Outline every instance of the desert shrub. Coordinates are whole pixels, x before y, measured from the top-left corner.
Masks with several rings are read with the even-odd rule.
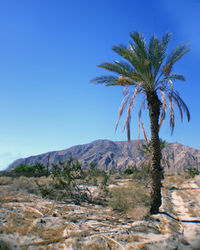
[[[104,171],[103,170],[103,175],[102,186],[104,187],[108,186],[108,181],[110,176],[109,175],[109,174]]]
[[[35,170],[35,173],[47,173],[47,169],[46,168],[42,163],[38,162],[34,165],[33,166]]]
[[[104,170],[100,169],[97,168],[97,166],[96,162],[91,162],[90,164],[90,168],[88,170],[85,174],[85,179],[87,183],[87,184],[91,184],[95,186],[99,186],[100,184],[100,188],[104,188],[103,189],[108,185],[108,181],[110,177],[110,173],[108,173]]]
[[[55,199],[55,198],[59,200],[70,199],[77,204],[84,201],[91,202],[92,202],[92,199],[91,194],[88,189],[88,188],[85,187],[85,177],[86,179],[85,173],[82,168],[78,160],[74,161],[72,157],[66,162],[59,162],[58,164],[54,164],[52,169],[51,176],[51,182],[49,186],[37,183],[38,186],[42,195],[51,198]]]
[[[90,165],[89,171],[88,169],[86,176],[87,175],[86,179],[87,183],[90,183],[95,186],[98,186],[98,182],[97,178],[99,175],[99,170],[98,170],[96,162],[91,162]]]
[[[148,206],[149,204],[149,196],[147,192],[145,190],[143,186],[138,183],[135,183],[130,186],[120,187],[113,188],[111,192],[111,197],[112,197],[109,203],[111,207],[115,210],[122,212],[126,212],[129,210],[138,206]]]
[[[132,176],[133,179],[141,180],[145,180],[149,179],[150,169],[150,167],[145,165],[144,165],[139,168],[140,169],[135,168],[133,173]]]
[[[6,176],[0,176],[0,185],[7,185],[12,183],[13,179],[12,177]]]
[[[189,178],[194,178],[195,176],[200,174],[199,170],[198,169],[194,167],[189,167],[191,168],[187,168],[186,172]]]

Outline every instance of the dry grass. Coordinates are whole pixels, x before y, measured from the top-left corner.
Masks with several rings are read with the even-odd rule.
[[[31,221],[27,218],[26,217],[24,218],[16,213],[15,211],[14,213],[10,213],[7,220],[8,222],[4,225],[2,225],[0,229],[0,233],[9,234],[13,234],[17,232],[23,235],[27,233],[27,229],[29,228],[32,223],[32,221]]]
[[[161,221],[161,224],[159,230],[160,228],[160,233],[163,234],[169,233],[170,232],[169,227],[168,221],[164,218],[163,218],[159,221]]]
[[[135,242],[139,242],[145,239],[147,239],[143,236],[138,234],[131,234],[129,235],[125,234],[121,234],[123,235],[119,235],[117,238],[118,241],[121,241],[130,243]]]
[[[199,217],[200,216],[200,212],[198,207],[197,209],[191,208],[189,206],[188,211],[191,217]]]
[[[31,235],[34,235],[39,237],[45,240],[51,240],[49,239],[59,238],[63,236],[63,231],[65,230],[66,226],[64,223],[63,224],[54,226],[52,224],[52,227],[47,227],[49,226],[37,224],[28,231]]]
[[[13,178],[12,177],[2,176],[0,178],[0,185],[8,185],[12,184],[13,180]]]
[[[147,208],[149,204],[149,195],[143,186],[138,183],[135,182],[128,185],[127,186],[117,187],[112,188],[111,193],[111,199],[109,205],[115,210],[122,212],[134,213],[132,208],[141,207],[145,207]],[[135,210],[135,214],[139,213],[138,210]],[[142,210],[145,211],[145,209]]]
[[[149,208],[148,206],[144,206],[140,205],[142,206],[137,206],[127,211],[127,217],[137,220],[142,220],[146,218],[148,216],[149,212]]]
[[[179,187],[186,181],[185,174],[178,174],[180,175],[174,174],[176,175],[166,175],[165,178],[165,184],[169,189],[174,187],[178,188]]]
[[[137,250],[147,250],[148,248],[146,244],[147,243],[141,243],[137,245]]]

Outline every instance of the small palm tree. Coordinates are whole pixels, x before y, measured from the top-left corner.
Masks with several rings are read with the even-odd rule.
[[[116,126],[117,127],[120,119],[127,105],[127,116],[124,127],[127,131],[128,142],[130,139],[130,126],[131,112],[135,105],[137,96],[141,96],[141,102],[139,110],[139,127],[141,119],[142,109],[145,108],[146,102],[149,112],[151,135],[151,146],[152,150],[151,169],[151,178],[152,182],[151,186],[150,209],[150,214],[155,214],[159,212],[159,208],[161,204],[161,193],[163,170],[161,163],[161,152],[159,136],[159,130],[165,118],[166,114],[167,100],[170,108],[170,122],[171,132],[173,133],[175,123],[174,110],[174,104],[177,106],[180,112],[181,119],[182,121],[184,112],[186,115],[189,122],[190,118],[190,114],[186,105],[174,88],[174,80],[186,81],[185,80],[184,76],[173,72],[174,63],[189,51],[185,44],[178,45],[167,57],[167,49],[171,35],[167,33],[159,40],[155,35],[151,37],[148,46],[147,45],[144,38],[141,33],[135,32],[130,33],[131,40],[128,47],[123,45],[115,46],[111,49],[126,60],[122,61],[106,62],[99,65],[99,67],[115,73],[114,75],[96,77],[92,82],[98,84],[104,84],[107,86],[124,86],[124,98],[119,111],[119,115]]]
[[[139,150],[140,154],[142,154],[144,155],[144,159],[141,164],[141,166],[145,165],[150,167],[151,165],[152,156],[152,152],[151,141],[148,141],[150,142],[142,145],[142,149]],[[169,168],[170,167],[169,160],[169,154],[167,152],[163,152],[163,150],[167,145],[166,141],[160,139],[160,147],[162,155],[161,162],[161,166]],[[164,176],[163,177],[164,179]]]

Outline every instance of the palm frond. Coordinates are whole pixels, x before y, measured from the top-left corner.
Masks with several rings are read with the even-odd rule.
[[[177,106],[179,110],[181,119],[181,123],[183,120],[183,116],[182,107],[179,101],[176,97],[177,96],[173,95],[173,100]]]
[[[168,57],[167,56],[166,64],[171,65],[172,65],[184,55],[188,52],[189,52],[189,50],[186,44],[181,44],[179,45],[173,50],[172,51]]]
[[[131,139],[130,134],[130,118],[127,123],[127,128],[126,126],[127,132],[127,139],[129,143],[130,141],[130,137]]]
[[[138,55],[139,51],[137,54],[136,51],[137,50],[138,50],[137,46],[133,45],[132,46],[134,47],[130,48],[126,48],[124,45],[121,45],[117,46],[113,46],[112,48],[114,52],[115,52],[128,61],[133,67],[135,71],[139,74],[140,74],[140,78],[142,76],[143,81],[149,82],[148,67],[149,62],[148,62],[147,58],[144,58]]]
[[[162,108],[160,117],[159,126],[159,131],[165,119],[166,113],[166,97],[164,92],[163,91],[159,91],[161,92],[162,104]]]
[[[130,99],[131,94],[130,94],[127,92],[125,92],[125,96],[120,106],[119,113],[115,128],[115,132],[116,132],[119,122],[120,119],[122,115],[127,104],[129,99]]]
[[[105,84],[107,86],[115,85],[119,85],[118,80],[117,82],[118,77],[114,76],[100,76],[98,77],[97,77],[91,80],[91,83],[96,84]]]
[[[123,64],[123,62],[119,63],[121,62],[108,63],[110,62],[107,62],[100,64],[98,67],[108,70],[112,72],[118,73],[119,75],[123,75],[127,77],[130,77],[133,72],[133,71],[130,66],[129,68],[127,63]]]
[[[172,95],[170,94],[168,95],[169,99],[170,111],[170,120],[171,134],[173,134],[174,127],[175,123],[174,111],[172,99]]]
[[[174,88],[174,84],[173,84],[172,80],[168,79],[166,81],[168,82],[171,88],[171,92],[173,92]]]
[[[145,140],[148,146],[150,144],[150,140],[149,139],[146,131],[144,125],[142,121],[141,122],[142,128],[145,139]]]
[[[148,58],[147,50],[146,47],[146,43],[144,38],[140,32],[131,32],[130,35],[131,39],[132,38],[135,43],[135,45],[134,45],[131,43],[130,43],[132,48],[135,48],[133,49],[134,51],[138,56],[139,57],[143,58],[143,60]]]
[[[130,121],[131,115],[132,110],[136,103],[135,99],[138,94],[140,93],[141,89],[141,84],[138,84],[136,87],[132,96],[130,99],[127,112],[127,116],[124,126],[123,131],[123,133],[125,129],[127,125],[127,123],[131,122]]]
[[[123,72],[125,72],[129,75],[126,76],[131,76],[133,74],[134,70],[130,64],[126,62],[120,61],[115,61],[114,63],[120,67]]]
[[[183,110],[187,117],[187,120],[190,121],[190,113],[188,108],[184,101],[182,99],[177,91],[174,91],[173,94],[172,98],[175,100],[176,99],[179,103],[181,107],[182,109],[183,107]]]
[[[173,80],[186,81],[184,76],[181,74],[170,74],[168,77],[168,79]]]
[[[138,115],[138,139],[137,143],[138,145],[138,149],[140,149],[140,125],[141,121],[142,109],[146,108],[145,107],[145,105],[146,97],[142,102],[140,106],[139,112]]]
[[[161,41],[161,43],[155,35],[150,38],[149,45],[149,58],[151,61],[151,70],[152,78],[155,80],[157,76],[161,66],[165,58],[166,54],[166,50],[170,40],[171,34],[166,33],[166,35],[164,35]]]

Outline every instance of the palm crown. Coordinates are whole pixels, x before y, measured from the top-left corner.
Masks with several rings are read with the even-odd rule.
[[[139,125],[140,127],[141,114],[147,100],[148,95],[152,93],[156,94],[160,100],[161,110],[159,122],[159,129],[165,119],[167,101],[168,99],[170,110],[170,122],[171,132],[173,133],[175,123],[174,114],[174,105],[176,105],[180,113],[181,121],[183,120],[183,113],[187,114],[186,115],[189,122],[190,116],[189,110],[177,91],[174,88],[174,81],[176,80],[185,81],[184,76],[173,72],[174,63],[189,51],[189,50],[185,44],[180,44],[167,56],[167,48],[170,41],[171,35],[167,33],[159,40],[155,35],[151,37],[148,46],[147,45],[141,33],[137,32],[131,32],[130,36],[132,40],[129,43],[129,48],[123,45],[115,46],[111,49],[126,60],[120,61],[115,61],[111,63],[107,62],[100,64],[99,67],[115,73],[114,75],[102,76],[94,78],[92,82],[99,84],[104,84],[107,86],[112,86],[119,85],[124,86],[124,98],[120,107],[118,119],[116,125],[116,130],[122,114],[127,105],[127,116],[124,127],[127,131],[128,140],[130,140],[130,124],[131,112],[136,102],[136,98],[139,94],[143,94],[143,98],[140,105],[139,114]]]

